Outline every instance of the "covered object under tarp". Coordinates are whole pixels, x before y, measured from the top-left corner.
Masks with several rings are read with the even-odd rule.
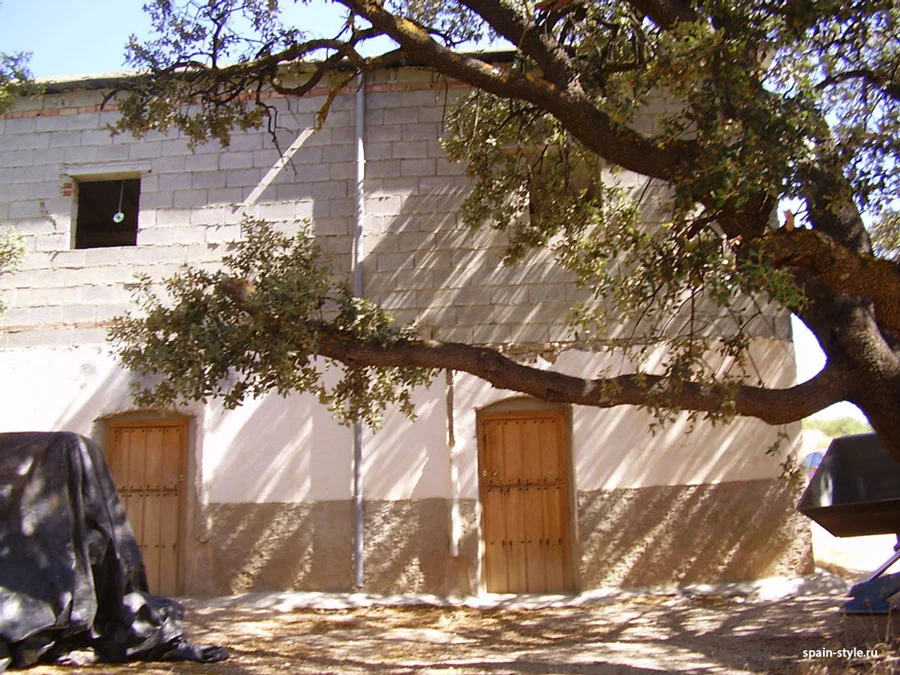
[[[220,660],[228,655],[222,648],[195,646],[185,640],[182,630],[183,609],[177,601],[148,593],[141,553],[118,497],[101,448],[75,433],[24,432],[0,434],[0,669],[28,666],[42,660],[51,660],[73,649],[91,648],[105,661],[148,660]]]

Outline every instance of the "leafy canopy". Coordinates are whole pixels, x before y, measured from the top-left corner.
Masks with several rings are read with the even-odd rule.
[[[317,358],[321,337],[385,345],[409,338],[408,332],[394,327],[388,315],[370,302],[353,296],[346,285],[330,273],[312,237],[305,230],[288,237],[263,222],[247,218],[242,222],[245,238],[222,260],[222,269],[214,272],[187,268],[163,282],[161,290],[150,277],[141,278],[134,288],[140,313],[119,317],[109,336],[119,346],[122,363],[138,374],[147,376],[137,394],[137,404],[171,405],[221,396],[226,407],[235,408],[248,396],[259,396],[273,390],[284,396],[294,391],[311,393],[330,406],[338,420],[362,419],[376,426],[386,405],[395,403],[412,416],[411,389],[429,382],[433,373],[424,368],[371,368],[364,365],[345,367],[337,381],[327,384],[326,371],[335,365],[333,360]]]
[[[147,44],[130,44],[130,63],[146,71],[118,100],[121,131],[180,129],[193,144],[215,140],[227,146],[232,129],[267,125],[275,136],[281,120],[268,92],[290,97],[328,88],[321,115],[357,76],[398,63],[416,64],[471,87],[448,112],[445,150],[466,165],[474,186],[462,210],[472,227],[494,227],[509,236],[508,260],[515,263],[535,247],[548,247],[590,297],[573,311],[573,337],[597,347],[634,348],[639,355],[663,342],[670,356],[659,371],[637,370],[629,381],[615,378],[573,383],[571,391],[593,391],[593,404],[641,403],[722,415],[724,410],[772,419],[796,419],[838,400],[851,398],[879,419],[874,426],[900,443],[900,425],[891,414],[899,396],[900,272],[890,258],[890,235],[873,248],[861,216],[863,208],[878,216],[897,194],[900,109],[900,7],[893,1],[560,0],[535,3],[522,0],[334,0],[346,15],[342,29],[326,38],[283,21],[285,5],[272,0],[155,1],[148,5],[158,36]],[[746,347],[776,305],[795,311],[817,334],[829,361],[815,383],[768,396],[746,383],[755,372]],[[472,354],[471,371],[518,391],[542,391],[534,382],[544,377],[546,395],[584,402],[550,376],[523,372],[458,347],[453,354]],[[153,303],[146,307],[157,326],[148,334],[131,322],[124,354],[136,354],[142,342],[177,320],[198,288],[215,289],[220,281],[184,276],[170,315]],[[265,351],[292,355],[300,379],[314,376],[302,363],[315,351],[307,333],[283,336],[292,346],[257,343],[245,353],[228,354],[238,368],[264,371]],[[208,347],[185,354],[179,370],[206,373],[206,385],[181,392],[194,397],[210,395],[228,375]],[[431,360],[435,347],[407,336],[383,344],[381,355],[354,353],[370,365],[394,354],[400,366]],[[510,46],[506,56],[455,49],[473,38]],[[316,285],[289,285],[299,306],[318,312]],[[165,371],[168,352],[151,350],[141,367]],[[253,387],[308,386],[260,374]],[[778,221],[775,207],[787,197],[800,205]],[[396,48],[374,56],[368,45],[387,37]],[[891,234],[897,221],[890,216],[880,221]],[[204,302],[225,302],[213,289]],[[385,316],[366,315],[376,328]],[[253,276],[235,268],[236,279]]]

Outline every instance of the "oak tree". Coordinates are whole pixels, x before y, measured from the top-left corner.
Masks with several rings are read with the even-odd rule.
[[[285,25],[276,0],[153,1],[147,6],[158,34],[153,41],[130,44],[130,62],[145,72],[118,101],[121,131],[179,128],[193,142],[216,140],[227,146],[232,130],[271,123],[269,91],[296,97],[326,86],[336,95],[364,73],[392,64],[415,64],[470,87],[448,118],[447,153],[465,164],[474,186],[462,209],[468,222],[506,231],[511,261],[547,245],[593,300],[574,309],[573,335],[579,340],[639,350],[649,343],[667,343],[669,357],[660,369],[590,379],[530,368],[489,347],[422,339],[411,329],[393,326],[387,312],[357,297],[327,271],[308,236],[289,240],[258,223],[218,273],[189,270],[167,283],[172,298],[160,299],[144,284],[143,314],[122,319],[113,333],[126,364],[142,372],[162,374],[157,401],[225,395],[230,405],[265,389],[314,391],[348,417],[373,417],[390,401],[408,401],[408,391],[442,368],[466,371],[502,387],[550,400],[605,407],[631,403],[722,418],[745,414],[776,424],[797,420],[840,400],[858,404],[890,448],[900,457],[900,269],[890,244],[896,221],[890,214],[880,220],[883,244],[874,247],[862,216],[888,214],[900,183],[900,4],[891,0],[565,0],[553,3],[518,0],[333,0],[347,20],[334,36],[310,36],[298,25]],[[741,367],[755,317],[784,306],[812,329],[828,361],[809,382],[778,390],[766,386]],[[641,193],[621,187],[616,169],[665,189],[669,207],[654,228],[642,223]],[[670,314],[697,300],[732,320],[729,330],[713,332],[697,316],[674,331]],[[345,377],[335,388],[324,388],[315,356],[343,364]],[[650,129],[638,123],[643,110],[662,95],[668,111]],[[642,339],[624,345],[609,338],[623,321],[639,326]],[[459,48],[473,42],[506,45],[509,58]],[[381,53],[366,46],[386,36],[394,47]]]

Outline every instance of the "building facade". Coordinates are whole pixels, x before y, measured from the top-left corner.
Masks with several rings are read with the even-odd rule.
[[[267,589],[433,593],[570,592],[599,587],[736,580],[811,571],[811,553],[805,526],[794,514],[795,493],[779,478],[781,458],[764,455],[782,432],[795,445],[800,425],[780,430],[747,418],[726,426],[690,425],[684,417],[652,434],[650,414],[627,406],[605,410],[553,405],[498,390],[469,374],[444,374],[417,396],[417,421],[390,410],[378,432],[341,427],[312,397],[267,395],[229,411],[216,401],[167,411],[137,409],[130,396],[131,375],[118,364],[105,341],[109,320],[130,308],[129,282],[139,273],[162,279],[186,263],[215,266],[228,244],[240,238],[243,215],[265,218],[288,230],[307,220],[338,271],[362,266],[362,292],[435,339],[507,346],[538,366],[581,375],[620,365],[614,356],[564,347],[566,314],[578,291],[542,250],[519,266],[503,266],[503,240],[491,230],[473,231],[461,224],[458,207],[469,185],[462,166],[448,162],[439,144],[447,105],[461,89],[414,68],[376,72],[361,89],[338,96],[321,131],[312,132],[323,92],[298,100],[272,98],[282,125],[277,148],[265,131],[236,133],[226,150],[213,143],[190,150],[180,135],[152,133],[141,139],[108,134],[116,106],[100,104],[114,77],[52,83],[41,98],[21,100],[0,122],[0,223],[23,234],[28,250],[22,269],[0,279],[8,311],[0,318],[1,430],[71,430],[102,442],[147,563],[152,586],[163,593],[220,594]],[[762,327],[753,348],[765,384],[787,387],[795,378],[788,316],[775,316]],[[663,109],[649,109],[644,122],[651,127]]]

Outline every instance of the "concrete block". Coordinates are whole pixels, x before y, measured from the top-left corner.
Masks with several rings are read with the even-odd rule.
[[[67,130],[67,124],[68,120],[63,116],[57,115],[51,115],[47,116],[39,115],[30,119],[34,121],[34,130],[38,132],[55,132]]]
[[[177,209],[190,209],[201,208],[205,206],[209,203],[209,195],[207,189],[191,189],[172,192],[173,207]]]
[[[395,107],[385,111],[385,123],[390,124],[396,124],[415,123],[419,122],[418,109],[415,107]]]
[[[155,176],[156,181],[158,186],[156,191],[169,191],[184,190],[190,187],[191,183],[191,174],[184,172],[173,172]],[[142,182],[142,188],[144,187]]]
[[[434,339],[446,342],[456,342],[470,344],[474,342],[474,337],[472,328],[467,326],[450,325],[435,327],[433,331]]]
[[[308,137],[305,141],[302,147],[304,151],[308,148],[315,147],[326,147],[332,144],[332,129],[328,127],[323,127]],[[293,141],[296,134],[286,143],[281,146],[286,149]]]
[[[528,286],[527,290],[528,302],[533,303],[556,302],[568,302],[568,286],[564,284],[539,284]]]
[[[14,135],[9,135],[4,138],[3,147],[4,152],[12,150],[29,150],[46,149],[50,147],[49,143],[50,135],[45,133],[29,133],[31,134]]]
[[[240,187],[217,188],[208,190],[208,203],[211,205],[236,205],[241,204],[252,191],[250,186]],[[268,190],[261,196],[267,196]]]
[[[4,138],[8,138],[21,135],[28,135],[35,134],[40,117],[23,117],[19,118],[12,118],[3,120],[2,132]]]
[[[428,308],[449,307],[453,305],[456,295],[455,291],[448,289],[435,288],[437,289],[418,290],[416,294],[416,306],[423,309]]]
[[[260,182],[264,175],[261,169],[245,169],[241,170],[232,170],[223,172],[226,178],[226,187],[248,187],[255,188]],[[209,186],[212,187],[219,187],[217,186]]]
[[[455,162],[451,161],[444,156],[436,156],[436,174],[440,176],[461,176],[465,175],[465,165],[461,162]],[[433,155],[437,153],[432,152]]]
[[[529,287],[525,286],[497,286],[490,288],[490,303],[493,305],[518,305],[529,302]]]
[[[4,153],[3,158],[4,165],[10,167],[23,167],[35,165],[37,157],[42,153],[36,153],[32,150],[12,150],[14,151]]]
[[[261,149],[263,146],[263,132],[257,131],[250,131],[243,133],[234,133],[231,137],[228,148],[223,149],[224,152],[243,151],[252,151]],[[212,143],[216,143],[214,140]]]
[[[379,304],[395,313],[404,310],[411,310],[414,314],[417,313],[414,302],[415,298],[414,292],[407,290],[402,290],[392,289],[382,295],[379,299]]]
[[[447,107],[442,101],[440,105],[424,106],[418,108],[418,122],[427,123],[437,123],[439,128],[443,127],[447,113]]]
[[[459,325],[459,320],[457,314],[457,308],[450,306],[443,306],[439,307],[432,307],[419,310],[420,319],[419,323],[424,326],[439,327],[443,326],[448,327]]]
[[[263,151],[229,151],[218,156],[218,167],[220,170],[241,169],[250,168],[254,166],[254,159],[257,152],[261,153]],[[277,151],[276,156],[275,160],[277,160]]]
[[[65,323],[82,323],[93,322],[97,320],[98,312],[98,308],[103,305],[98,304],[77,304],[67,305],[64,309],[62,316]]]
[[[63,153],[63,159],[67,166],[78,165],[87,165],[96,164],[98,161],[99,146],[72,146],[70,147],[51,149],[51,152],[55,151]],[[53,161],[46,157],[41,157],[40,161],[45,162]]]
[[[206,238],[205,240],[207,244],[213,244],[228,243],[240,240],[241,236],[241,225],[234,224],[230,225],[206,226]]]
[[[402,125],[402,140],[406,141],[425,140],[425,141],[437,138],[438,132],[436,123],[411,123]]]
[[[432,269],[445,268],[451,269],[456,267],[453,257],[453,251],[444,249],[434,249],[430,250],[417,250],[415,253],[415,263],[416,267]]]
[[[429,157],[429,145],[427,141],[399,141],[391,143],[392,157],[399,159],[417,159]]]
[[[96,151],[95,159],[99,162],[124,160],[129,158],[129,147],[126,145],[107,145],[105,146],[99,146]]]
[[[228,215],[231,211],[226,207],[209,205],[205,208],[189,210],[189,221],[191,225],[206,225],[219,226],[228,224]]]
[[[102,128],[106,127],[107,121],[101,119],[102,115],[98,112],[85,112],[72,115],[68,115],[63,117],[65,121],[67,130],[88,130]]]
[[[198,226],[182,225],[177,227],[172,228],[172,233],[170,241],[174,244],[202,244],[206,243],[206,232],[207,228],[204,226]]]
[[[354,145],[347,144],[329,146],[322,148],[322,161],[326,163],[337,162],[354,162],[356,158],[356,150]]]
[[[328,182],[312,184],[311,189],[311,194],[314,200],[325,200],[347,198],[349,193],[348,185],[348,181],[332,181]]]
[[[158,210],[156,216],[156,227],[181,227],[187,225],[190,221],[191,209],[166,209],[164,210]]]
[[[357,204],[355,199],[348,198],[346,199],[336,199],[328,202],[328,216],[334,218],[350,218],[354,216]]]
[[[405,159],[400,161],[400,175],[405,176],[434,176],[435,166],[433,159]]]
[[[161,140],[160,157],[179,157],[183,159],[186,155],[192,154],[188,148],[185,140],[180,138],[168,137]]]
[[[373,179],[382,178],[395,178],[401,176],[401,160],[393,160],[388,160],[370,161],[366,163],[366,176]]]
[[[185,170],[185,156],[179,152],[170,156],[164,156],[153,159],[151,163],[151,169],[154,174],[174,173],[183,173]],[[163,148],[167,147],[164,143]]]
[[[78,289],[81,302],[86,303],[98,304],[107,303],[121,304],[129,302],[132,300],[131,292],[122,285],[90,285],[81,287]]]
[[[394,215],[401,212],[404,202],[404,198],[397,196],[388,196],[379,198],[366,200],[366,214],[375,216],[378,215]]]
[[[293,201],[308,200],[312,198],[312,193],[310,184],[299,183],[287,183],[275,185],[275,199],[279,201]]]
[[[471,189],[472,185],[471,180],[464,176],[451,176],[425,175],[420,178],[419,183],[419,192],[424,195],[427,194],[455,194],[460,200]],[[439,160],[429,159],[435,169],[433,173],[436,173],[436,168]]]
[[[267,147],[260,150],[252,151],[252,162],[251,166],[267,169],[271,168],[275,163],[279,161],[281,156],[277,149],[271,147]],[[291,160],[295,162],[299,161],[298,157],[302,152],[302,150],[297,152]],[[321,147],[314,151],[319,153],[319,157],[321,160]],[[244,153],[233,153],[243,157]]]
[[[190,154],[184,157],[184,167],[186,171],[193,172],[203,172],[216,171],[219,169],[220,155],[214,154]]]
[[[35,239],[35,251],[61,251],[69,248],[71,241],[68,233],[52,233],[37,235]]]
[[[104,327],[87,326],[89,327],[75,326],[73,332],[72,340],[74,346],[95,346],[106,345],[108,330]]]
[[[403,197],[417,192],[419,188],[419,177],[409,176],[403,177],[387,177],[368,179],[366,181],[366,195],[367,199],[378,198],[395,195]]]
[[[402,125],[384,124],[386,125],[371,127],[367,130],[366,136],[368,142],[372,143],[395,142],[403,139],[402,130]]]
[[[378,254],[376,258],[376,269],[379,271],[391,271],[412,268],[414,265],[414,257],[406,253],[386,253],[384,254]]]
[[[74,345],[74,327],[70,326],[61,326],[59,327],[48,327],[40,329],[36,344],[47,347],[70,347]]]
[[[355,128],[350,126],[345,126],[332,129],[332,142],[335,144],[345,144],[353,146],[356,141]]]
[[[113,136],[108,129],[93,127],[93,128],[82,130],[79,135],[72,134],[71,137],[76,140],[70,145],[94,145],[103,146],[112,144],[119,145],[123,144],[126,139],[122,136]],[[51,138],[56,137],[56,134],[51,134]]]
[[[329,167],[329,178],[332,180],[353,180],[355,183],[357,172],[357,165],[353,162],[344,162],[340,163],[332,163]]]
[[[393,148],[393,142],[372,142],[366,144],[365,151],[366,161],[388,159],[392,158]]]
[[[205,171],[203,172],[194,172],[191,177],[191,188],[222,188],[226,187],[226,173],[217,171]]]
[[[137,242],[139,246],[150,246],[164,244],[170,244],[173,228],[155,228],[141,229],[138,232]]]

